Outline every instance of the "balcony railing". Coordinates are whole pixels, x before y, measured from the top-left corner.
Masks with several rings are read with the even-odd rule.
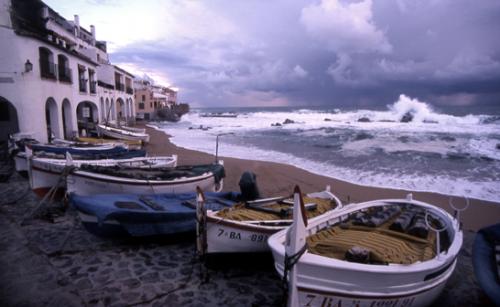
[[[81,79],[79,81],[79,91],[82,92],[87,92],[87,80]]]
[[[124,84],[118,82],[116,83],[115,84],[115,89],[120,91],[124,91],[125,89],[125,88]]]
[[[40,61],[40,65],[41,77],[43,78],[54,79],[58,78],[56,77],[57,65],[54,63],[52,63],[41,59]]]
[[[63,82],[72,83],[72,71],[70,68],[61,66],[58,66],[58,73],[59,81]]]
[[[129,94],[131,94],[132,96],[133,92],[133,89],[131,87],[127,87],[126,89],[126,93]]]
[[[96,94],[96,87],[97,83],[96,81],[93,81],[89,82],[89,89],[91,94]]]

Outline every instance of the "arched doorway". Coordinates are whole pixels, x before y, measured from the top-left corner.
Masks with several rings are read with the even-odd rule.
[[[96,126],[98,122],[98,115],[99,117],[97,105],[91,102],[87,101],[83,101],[78,104],[77,108],[77,112],[78,132],[80,136],[86,136],[97,135]]]
[[[54,137],[56,138],[60,138],[60,131],[59,120],[58,109],[57,104],[54,99],[50,97],[50,98],[47,99],[45,106],[46,125],[47,129],[47,138],[48,142],[51,142]]]
[[[106,110],[104,104],[104,100],[102,96],[100,99],[101,121],[101,122],[105,122],[106,118]]]
[[[113,99],[111,99],[111,103],[110,110],[111,108],[110,119],[112,120],[116,120],[116,108],[115,103]]]
[[[0,96],[0,142],[2,143],[8,140],[9,134],[11,134],[19,132],[19,126],[18,121],[17,112],[14,106],[6,99]]]
[[[117,102],[117,108],[118,120],[120,120],[126,117],[125,110],[125,106],[124,101],[120,98],[118,98],[116,102]]]
[[[64,138],[66,139],[70,139],[74,137],[75,136],[73,132],[73,119],[71,105],[68,99],[64,99],[63,102],[62,106],[62,110],[63,118],[62,116],[63,124],[63,130]]]

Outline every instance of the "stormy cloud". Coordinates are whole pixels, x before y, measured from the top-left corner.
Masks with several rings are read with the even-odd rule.
[[[72,6],[53,0],[46,2],[67,18],[78,12],[83,22],[96,24],[98,39],[110,41],[111,60],[139,76],[147,74],[160,81],[178,88],[180,100],[197,106],[328,105],[335,107],[371,107],[393,103],[402,92],[435,105],[450,106],[500,106],[500,41],[496,37],[500,31],[500,2],[494,0],[474,1],[459,0],[395,1],[376,0],[258,1],[140,1],[88,1],[74,2]]]

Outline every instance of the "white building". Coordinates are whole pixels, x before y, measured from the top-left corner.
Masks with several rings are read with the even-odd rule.
[[[95,27],[91,26],[89,31],[80,26],[77,14],[71,22],[63,18],[40,0],[0,0],[0,102],[0,141],[4,141],[9,133],[20,132],[30,133],[40,141],[48,141],[50,133],[59,138],[69,138],[92,130],[95,123],[119,120],[133,120],[135,116],[133,88],[133,75],[110,63],[106,48],[106,42],[96,40]]]

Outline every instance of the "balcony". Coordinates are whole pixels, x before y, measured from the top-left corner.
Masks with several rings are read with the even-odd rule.
[[[57,66],[55,63],[47,62],[49,61],[40,60],[40,67],[41,77],[44,78],[57,80],[56,74],[57,70]]]
[[[115,84],[115,89],[120,91],[124,91],[125,89],[125,88],[124,84],[117,82]]]
[[[79,81],[79,91],[81,92],[85,92],[86,94],[87,90],[87,80],[81,79]]]
[[[72,83],[72,71],[70,68],[61,66],[58,66],[58,73],[59,81],[63,82]]]
[[[133,89],[131,87],[127,87],[126,89],[126,93],[132,95],[133,93]]]
[[[89,89],[91,94],[96,94],[96,87],[97,83],[96,81],[93,81],[89,82]]]

